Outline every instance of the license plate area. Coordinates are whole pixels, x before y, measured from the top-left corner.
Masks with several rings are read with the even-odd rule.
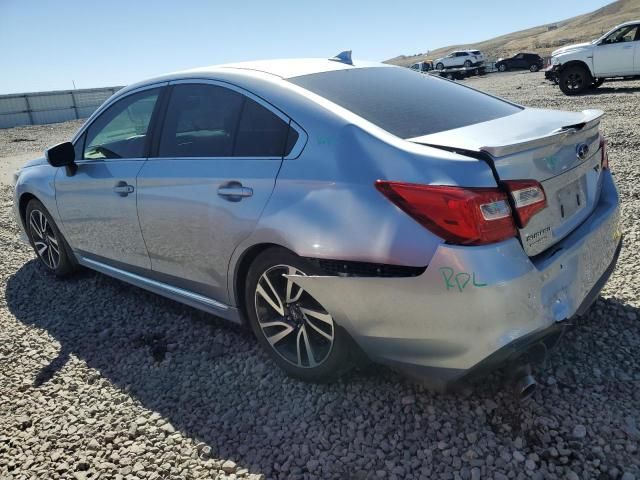
[[[583,185],[582,178],[579,178],[557,191],[557,197],[559,208],[560,218],[564,221],[572,217],[576,213],[581,210],[586,206],[586,200],[585,191]]]

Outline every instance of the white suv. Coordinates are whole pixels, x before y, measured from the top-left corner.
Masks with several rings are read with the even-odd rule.
[[[438,59],[433,62],[436,70],[441,70],[444,68],[481,66],[484,60],[484,57],[480,51],[476,50],[461,50],[452,52],[446,56]]]
[[[562,91],[568,95],[578,94],[590,87],[599,87],[607,78],[618,77],[630,77],[640,75],[640,19],[619,25],[598,39],[591,42],[572,45],[555,50],[552,54],[550,76],[557,80]]]

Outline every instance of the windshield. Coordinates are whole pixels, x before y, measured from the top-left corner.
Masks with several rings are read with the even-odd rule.
[[[434,76],[419,74],[409,69],[397,67],[369,67],[325,72],[290,78],[289,81],[325,98],[354,113],[400,138],[406,139],[430,134],[491,120],[521,112],[520,107],[470,88]]]

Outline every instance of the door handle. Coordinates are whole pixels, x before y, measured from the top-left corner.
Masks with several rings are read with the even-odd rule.
[[[248,187],[244,187],[240,182],[234,181],[219,187],[217,191],[218,195],[230,201],[239,201],[243,198],[250,197],[253,195],[253,189]]]
[[[113,187],[113,191],[117,194],[124,197],[134,192],[135,188],[131,185],[130,185],[123,181],[120,181]]]

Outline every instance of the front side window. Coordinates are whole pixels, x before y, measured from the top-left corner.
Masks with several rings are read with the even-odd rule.
[[[283,157],[287,146],[289,125],[272,112],[248,97],[228,88],[214,85],[198,84],[183,84],[174,87],[170,99],[160,141],[158,157]]]
[[[151,119],[160,90],[152,89],[130,95],[116,102],[98,117],[89,127],[86,132],[86,138],[84,144],[83,159],[101,159],[140,158],[144,156],[146,139]]]
[[[638,25],[633,25],[620,28],[611,34],[605,39],[604,44],[611,44],[629,42],[635,41],[637,39],[638,29]]]

